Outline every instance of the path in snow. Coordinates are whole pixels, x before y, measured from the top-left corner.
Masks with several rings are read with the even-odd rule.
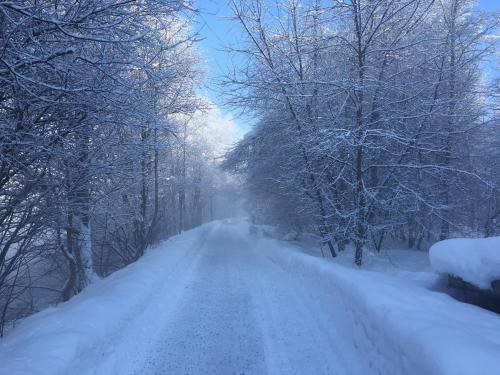
[[[429,291],[426,274],[405,271],[399,275],[353,269],[305,254],[291,244],[263,236],[264,228],[253,226],[242,220],[209,223],[176,236],[148,251],[139,261],[95,283],[67,302],[28,317],[0,341],[0,375],[62,375],[273,374],[397,375],[402,374],[497,374],[500,363],[500,321],[497,315],[479,308],[457,302],[445,294]]]
[[[299,284],[295,279],[266,256],[267,249],[248,233],[249,226],[218,223],[208,226],[195,246],[169,271],[171,275],[153,297],[144,312],[135,317],[103,364],[91,372],[101,374],[124,374],[134,368],[136,374],[261,374],[269,373],[298,374],[366,373],[355,358],[342,358],[341,351],[344,344],[341,331],[332,325],[333,309],[326,298],[317,293],[314,285]]]

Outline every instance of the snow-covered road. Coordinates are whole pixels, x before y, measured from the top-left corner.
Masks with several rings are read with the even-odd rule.
[[[136,374],[310,374],[365,373],[354,358],[344,358],[339,354],[346,343],[329,321],[331,306],[318,293],[314,285],[303,285],[265,255],[269,250],[249,235],[247,226],[218,223],[207,227],[200,234],[200,238],[171,272],[170,276],[152,297],[147,308],[128,326],[120,339],[121,345],[112,352],[106,362],[95,370],[100,374],[125,374],[133,367]],[[163,313],[158,315],[157,306],[166,307]],[[147,342],[148,350],[144,351],[144,342]]]
[[[264,228],[248,224],[245,220],[226,220],[207,224],[174,237],[150,250],[138,261],[104,279],[97,281],[69,301],[30,316],[0,341],[0,375],[57,375],[270,374],[400,375],[405,374],[497,374],[500,367],[500,319],[498,315],[454,300],[445,294],[429,290],[429,282],[437,276],[423,272],[364,271],[306,254],[289,243],[269,238],[263,234]]]

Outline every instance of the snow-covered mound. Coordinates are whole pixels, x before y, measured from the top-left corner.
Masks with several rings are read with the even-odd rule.
[[[500,280],[500,237],[491,237],[489,238],[462,238],[450,239],[438,242],[431,247],[429,255],[431,264],[435,271],[452,275],[460,278],[482,289],[490,289],[492,281]]]

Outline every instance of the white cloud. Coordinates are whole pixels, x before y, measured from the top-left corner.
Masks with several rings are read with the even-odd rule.
[[[231,147],[242,138],[245,132],[237,123],[231,114],[225,113],[215,104],[205,100],[208,105],[208,109],[200,112],[196,114],[194,119],[199,127],[198,129],[202,136],[210,145],[214,150],[216,155],[219,156],[223,154]]]

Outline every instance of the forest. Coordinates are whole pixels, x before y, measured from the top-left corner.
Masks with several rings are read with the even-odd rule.
[[[482,237],[500,235],[500,124],[499,117],[500,78],[493,64],[498,63],[499,14],[481,11],[474,0],[310,0],[298,1],[232,0],[227,2],[241,42],[224,48],[235,58],[233,67],[217,79],[226,105],[255,123],[242,139],[227,150],[227,133],[218,126],[213,103],[201,94],[208,79],[197,27],[200,2],[187,0],[20,0],[0,2],[0,334],[15,322],[52,304],[67,301],[94,282],[140,259],[147,249],[170,237],[213,220],[235,215],[243,196],[251,222],[275,226],[285,233],[315,233],[333,257],[352,245],[355,265],[362,267],[366,250],[379,251],[394,240],[424,251],[435,241],[459,236]]]
[[[87,286],[94,279],[105,276],[139,259],[147,248],[160,240],[221,216],[220,201],[235,193],[230,181],[216,167],[221,133],[212,125],[206,124],[207,114],[213,113],[212,104],[196,93],[204,74],[196,42],[196,34],[191,27],[194,11],[189,1],[121,1],[117,0],[67,1],[1,1],[0,4],[0,210],[0,336],[6,322],[26,316],[51,303],[67,300]]]
[[[424,248],[435,241],[460,236],[492,236],[500,232],[500,146],[498,110],[499,75],[488,76],[483,62],[492,57],[497,46],[499,15],[478,12],[475,1],[463,0],[437,1],[292,1],[272,4],[262,1],[234,1],[233,5],[235,21],[241,25],[245,42],[234,52],[245,56],[240,70],[226,78],[231,103],[256,114],[257,124],[227,156],[223,167],[246,176],[245,184],[256,203],[254,215],[287,231],[319,233],[333,257],[351,243],[355,248],[355,264],[362,265],[364,247],[380,250],[388,239],[405,241],[409,248]]]

